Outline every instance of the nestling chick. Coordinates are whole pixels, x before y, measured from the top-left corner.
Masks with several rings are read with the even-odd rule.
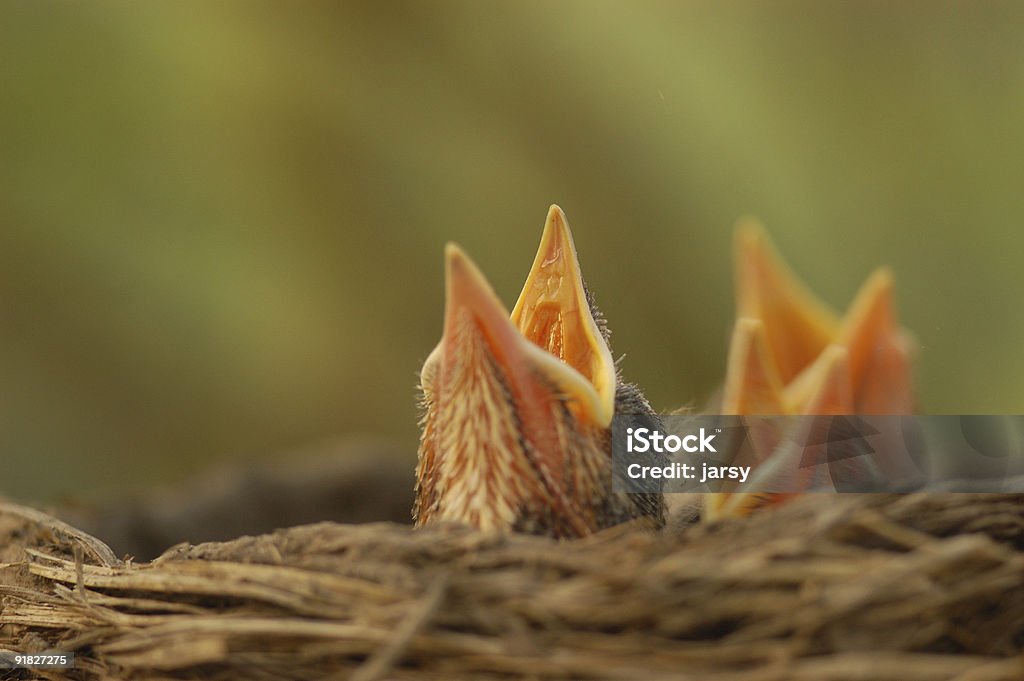
[[[760,225],[748,220],[737,229],[735,247],[737,318],[730,347],[725,385],[720,413],[732,415],[884,415],[911,414],[915,407],[910,369],[916,346],[910,334],[897,324],[893,301],[893,276],[887,268],[878,268],[865,282],[845,316],[841,319],[804,285],[776,252]],[[783,503],[795,493],[723,493],[706,495],[704,518],[743,517],[758,509]],[[815,470],[806,467],[797,473],[806,477],[793,486],[812,485]],[[758,463],[765,466],[783,462],[766,460]]]
[[[563,538],[578,537],[641,516],[663,524],[665,508],[660,490],[650,494],[623,494],[612,492],[611,421],[616,412],[657,417],[637,387],[621,381],[611,356],[608,327],[584,285],[567,220],[558,206],[551,206],[536,259],[512,313],[508,313],[476,265],[454,243],[446,247],[446,299],[443,338],[423,365],[420,384],[424,409],[413,516],[417,526],[436,521],[457,521],[485,529],[512,530]]]

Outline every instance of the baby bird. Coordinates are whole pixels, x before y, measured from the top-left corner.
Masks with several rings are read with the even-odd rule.
[[[639,415],[657,425],[657,417],[637,387],[622,381],[612,358],[607,324],[586,289],[566,217],[558,206],[551,206],[535,261],[512,313],[508,313],[477,266],[453,243],[446,247],[446,300],[442,340],[425,361],[420,378],[423,412],[413,516],[417,526],[436,521],[460,522],[489,530],[507,530],[565,538],[580,537],[631,519],[645,517],[657,525],[664,523],[664,503],[660,488],[645,494],[623,494],[612,490],[611,425],[615,414]]]
[[[737,229],[735,244],[737,318],[732,336],[720,413],[732,415],[896,415],[913,413],[915,406],[911,369],[916,347],[913,337],[899,325],[895,312],[892,273],[883,266],[870,275],[842,319],[815,296],[782,259],[759,224],[748,220]],[[746,516],[759,509],[784,503],[798,493],[722,493],[707,495],[703,517],[711,519]],[[795,462],[770,455],[754,474],[771,475],[773,470],[793,471],[800,479],[791,481],[790,488],[808,488],[819,482],[816,468],[798,468]],[[877,461],[894,480],[910,475],[902,460],[881,458]],[[772,452],[771,443],[761,449]]]

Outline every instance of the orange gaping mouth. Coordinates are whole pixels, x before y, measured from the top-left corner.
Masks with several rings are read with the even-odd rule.
[[[558,206],[552,205],[549,210],[541,243],[523,289],[511,315],[511,321],[526,338],[574,369],[585,382],[568,381],[570,403],[578,416],[587,418],[603,428],[610,424],[614,409],[615,371],[609,347],[592,312],[582,277],[576,252],[565,215]]]
[[[564,401],[579,420],[605,428],[610,426],[613,414],[616,376],[610,349],[591,310],[568,224],[560,208],[551,206],[539,249],[525,285],[510,316],[479,269],[457,244],[449,244],[446,249],[446,313],[443,339],[424,364],[423,375],[432,378],[438,370],[458,364],[465,351],[465,325],[469,319],[487,343],[488,355],[506,379],[509,390],[516,396],[538,398],[538,388],[525,389],[540,380],[554,396]]]
[[[547,508],[576,536],[594,529],[585,504],[565,491],[580,486],[566,483],[567,476],[577,478],[586,467],[582,459],[600,450],[594,430],[610,427],[614,409],[616,374],[610,350],[588,300],[568,225],[559,207],[551,206],[540,247],[514,311],[509,314],[477,266],[456,244],[446,246],[446,299],[443,337],[421,370],[421,385],[427,410],[423,424],[418,479],[417,522],[425,522],[434,517],[461,520],[483,527],[512,527],[527,506]]]
[[[897,324],[893,304],[893,280],[888,268],[879,268],[867,280],[842,319],[812,293],[778,255],[760,225],[748,220],[737,229],[735,250],[737,314],[730,350],[721,410],[723,414],[767,415],[910,414],[914,408],[910,368],[914,347],[913,339]],[[740,493],[709,495],[704,508],[708,518],[746,515],[758,508],[784,502],[794,495]],[[775,468],[787,468],[770,453],[753,475],[768,474]],[[807,468],[806,484],[814,480]]]

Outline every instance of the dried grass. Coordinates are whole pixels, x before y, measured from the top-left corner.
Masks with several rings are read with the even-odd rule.
[[[24,678],[123,679],[510,679],[667,679],[719,681],[1022,681],[1024,670],[1024,501],[1013,495],[918,495],[895,497],[810,496],[780,510],[743,521],[658,532],[623,526],[585,540],[563,543],[536,537],[491,535],[456,526],[415,530],[401,525],[309,525],[229,542],[175,547],[151,563],[121,562],[100,541],[31,509],[0,503],[0,648],[20,651],[75,650],[78,668],[69,672],[41,672]]]

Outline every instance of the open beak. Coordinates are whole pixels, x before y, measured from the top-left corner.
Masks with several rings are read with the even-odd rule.
[[[842,320],[810,291],[782,259],[759,224],[748,219],[738,226],[735,240],[737,323],[733,345],[730,355],[723,408],[730,407],[730,413],[756,413],[745,409],[772,407],[756,396],[764,392],[764,378],[751,371],[751,357],[734,353],[750,344],[742,338],[751,334],[748,320],[758,320],[762,325],[757,338],[758,363],[781,384],[783,414],[812,414],[822,384],[828,380],[829,366],[821,359],[828,346],[837,345],[847,350],[850,388],[853,396],[850,409],[859,414],[910,414],[913,404],[910,370],[914,344],[911,335],[897,325],[893,303],[893,276],[887,267],[878,268],[865,282]]]
[[[910,370],[914,344],[911,335],[897,325],[893,304],[893,278],[888,268],[880,268],[870,276],[841,320],[796,277],[779,255],[758,223],[747,221],[738,226],[735,243],[737,314],[729,355],[721,413],[741,415],[831,415],[853,414],[874,415],[911,413],[914,405]],[[795,494],[709,494],[705,504],[705,515],[710,518],[747,515],[756,509],[785,502]],[[759,465],[788,469],[791,462],[760,460]],[[771,456],[771,441],[759,449]]]
[[[571,493],[584,453],[580,435],[609,427],[614,409],[615,374],[610,352],[589,309],[571,236],[561,210],[552,206],[538,253],[514,312],[510,315],[477,267],[458,245],[446,246],[446,298],[443,337],[422,368],[421,381],[426,407],[420,451],[416,515],[419,524],[435,519],[450,519],[492,529],[523,528],[523,518],[551,516],[561,524],[555,535],[584,535],[595,529],[589,513]]]
[[[848,412],[863,415],[895,415],[913,413],[914,405],[911,371],[914,343],[910,334],[897,325],[893,303],[893,277],[888,268],[882,267],[871,274],[859,291],[830,343],[848,351],[848,378],[851,394]],[[815,414],[828,412],[815,411],[815,397],[827,368],[819,358],[803,369],[784,389],[784,399],[791,413]]]
[[[783,435],[771,425],[751,422],[749,436],[753,446],[754,460],[741,462],[756,467],[751,479],[756,484],[767,482],[780,484],[790,489],[806,489],[821,482],[821,470],[802,465],[803,450],[796,448],[779,448]],[[804,411],[798,413],[812,415],[842,415],[852,413],[848,352],[844,347],[832,344],[828,346],[815,361],[814,371],[808,375],[815,381],[809,387],[809,397]],[[780,505],[799,496],[799,492],[772,493],[760,492],[720,492],[705,496],[704,517],[709,520],[733,517],[745,517],[756,511]],[[731,402],[723,405],[734,408],[727,414],[780,415],[788,412],[783,408],[773,412],[766,410],[782,406],[782,398],[777,381],[749,380],[734,383],[732,389],[739,392]],[[760,324],[751,320],[739,320],[730,353],[739,358],[744,357],[742,336],[750,334],[751,341],[747,346],[747,376],[753,378],[766,375],[772,379],[773,366],[765,365],[763,354],[757,352]],[[730,390],[728,385],[725,393],[728,399]],[[753,386],[759,386],[758,391],[750,391]],[[754,411],[741,411],[751,407]]]
[[[578,418],[605,428],[609,427],[613,416],[616,375],[610,350],[593,315],[584,285],[575,248],[565,215],[558,206],[552,205],[549,210],[540,245],[522,291],[511,313],[511,320],[525,337],[578,372],[584,381],[574,383],[571,407]]]
[[[578,382],[571,369],[527,340],[510,321],[508,312],[475,264],[456,244],[446,246],[446,306],[443,339],[438,347],[441,356],[428,358],[439,363],[434,388],[439,403],[451,406],[451,417],[442,422],[442,440],[479,452],[492,447],[515,449],[524,441],[537,456],[535,463],[549,483],[558,485],[568,463],[561,458],[562,449],[552,405],[558,403],[566,387]]]

